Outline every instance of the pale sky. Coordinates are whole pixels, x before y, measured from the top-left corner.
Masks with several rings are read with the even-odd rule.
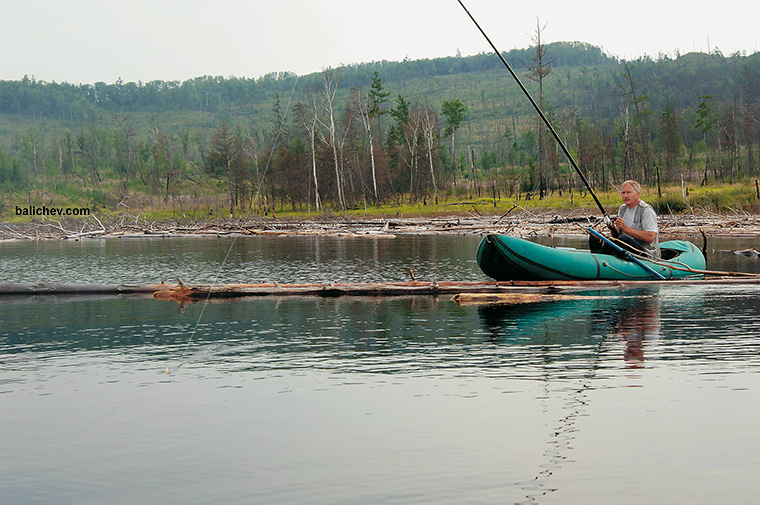
[[[83,83],[126,81],[183,80],[205,75],[257,78],[269,72],[290,71],[302,75],[345,64],[387,60],[417,59],[490,52],[490,48],[456,0],[66,0],[0,0],[0,80],[19,80],[25,75],[44,81]],[[634,59],[645,54],[652,56],[720,49],[726,56],[740,50],[750,54],[759,50],[760,3],[755,0],[725,0],[712,4],[667,0],[515,1],[493,0],[462,0],[500,50],[530,47],[540,19],[544,42],[579,41],[591,43],[620,58]]]

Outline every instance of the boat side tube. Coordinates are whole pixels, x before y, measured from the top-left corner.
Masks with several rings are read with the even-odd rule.
[[[595,230],[589,227],[588,232],[593,236],[599,239],[617,251],[623,253],[626,257],[649,273],[653,275],[657,278],[663,280],[666,278],[661,274],[645,264],[627,251],[611,241]]]

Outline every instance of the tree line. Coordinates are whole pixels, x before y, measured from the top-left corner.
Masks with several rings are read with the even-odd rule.
[[[225,109],[248,106],[252,103],[270,100],[277,94],[282,95],[288,93],[296,78],[303,89],[319,88],[322,80],[319,74],[299,76],[291,72],[272,72],[259,78],[203,76],[181,82],[175,81],[124,82],[120,79],[113,83],[76,84],[38,81],[31,75],[17,81],[0,80],[0,114],[27,114],[52,120],[84,121],[93,119],[103,112],[122,114],[140,112],[158,113],[181,110],[202,110],[214,112]],[[341,86],[346,89],[370,86],[375,71],[381,73],[386,82],[399,82],[417,79],[431,79],[439,76],[471,74],[499,70],[500,63],[488,53],[467,57],[452,57],[396,62],[385,61],[348,65],[341,68]],[[606,55],[600,48],[584,43],[569,43],[551,44],[556,66],[568,67],[583,65],[595,66],[617,61]],[[528,61],[531,49],[514,49],[505,54],[511,61]]]
[[[340,211],[371,205],[434,204],[441,198],[478,195],[541,198],[551,193],[580,189],[579,180],[515,86],[508,81],[493,54],[472,57],[355,65],[300,77],[290,73],[272,74],[259,79],[200,78],[181,83],[126,83],[83,85],[40,83],[28,77],[20,81],[0,81],[0,118],[14,127],[0,133],[0,200],[23,195],[31,202],[54,194],[87,195],[104,205],[136,191],[171,202],[181,195],[224,194],[231,215],[246,209],[291,209],[311,212]],[[530,88],[593,185],[601,190],[630,177],[656,187],[683,180],[695,184],[738,181],[758,175],[760,55],[710,53],[620,61],[587,44],[569,43],[542,44],[540,26],[532,48],[505,54],[522,63]]]

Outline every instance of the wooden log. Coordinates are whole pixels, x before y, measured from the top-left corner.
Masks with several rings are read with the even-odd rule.
[[[498,282],[494,281],[476,282],[424,282],[418,281],[391,283],[291,284],[270,283],[252,284],[181,286],[155,293],[154,298],[182,302],[197,301],[206,299],[259,296],[311,296],[326,297],[349,296],[374,296],[383,297],[425,295],[429,296],[454,295],[466,293],[495,294],[515,294],[538,293],[547,295],[574,292],[604,290],[622,290],[647,286],[723,284],[753,284],[760,285],[760,279],[752,278],[716,278],[712,279],[692,279],[633,281],[520,281]]]
[[[452,301],[462,305],[515,305],[529,303],[538,303],[554,301],[583,300],[609,298],[609,297],[582,295],[554,294],[532,293],[460,293],[452,296]]]
[[[50,283],[0,283],[0,296],[5,295],[66,295],[89,294],[152,294],[164,290],[168,290],[176,287],[176,285],[163,283],[138,285],[94,284]]]
[[[501,282],[491,281],[393,282],[357,283],[280,284],[276,282],[252,284],[206,285],[170,284],[166,283],[130,285],[120,284],[23,283],[0,283],[0,295],[35,295],[120,294],[152,294],[154,298],[186,302],[214,298],[265,296],[314,296],[318,297],[361,296],[389,297],[396,296],[452,296],[463,293],[500,294],[516,294],[537,293],[548,295],[607,290],[623,290],[652,286],[735,284],[760,285],[760,278],[722,277],[705,279],[644,280],[628,281],[515,281]]]
[[[759,257],[760,255],[760,251],[756,250],[753,246],[753,248],[735,251],[733,252],[737,255],[740,255],[748,257]]]

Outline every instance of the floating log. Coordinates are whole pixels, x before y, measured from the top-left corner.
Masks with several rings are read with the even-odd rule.
[[[177,284],[169,284],[163,283],[138,285],[94,284],[48,283],[0,283],[0,296],[5,295],[63,295],[96,294],[108,295],[115,294],[152,294],[164,290],[176,288]]]
[[[592,299],[609,298],[600,296],[580,295],[554,294],[532,293],[460,293],[452,296],[453,301],[461,305],[479,305],[488,304],[511,305],[530,303],[537,303],[553,301],[584,300]]]
[[[265,283],[253,284],[178,286],[176,288],[159,291],[154,294],[154,298],[184,302],[212,298],[223,298],[251,296],[312,296],[327,297],[350,296],[388,296],[429,295],[452,295],[463,291],[470,292],[497,292],[505,289],[534,290],[547,289],[547,286],[509,286],[510,283],[496,282],[430,282],[413,281],[409,282],[385,283],[340,283],[294,284]]]
[[[0,295],[68,295],[91,294],[111,295],[126,294],[149,294],[158,299],[185,302],[224,298],[264,296],[314,296],[318,297],[363,296],[389,297],[398,296],[451,296],[468,293],[493,294],[511,294],[538,293],[547,295],[600,290],[622,290],[653,286],[736,284],[760,285],[760,278],[714,277],[703,279],[613,281],[509,281],[504,282],[488,281],[460,282],[456,281],[430,282],[414,281],[406,282],[349,283],[284,284],[274,283],[213,285],[190,285],[184,282],[175,284],[164,283],[136,285],[114,284],[22,283],[0,283]]]
[[[390,283],[361,283],[285,284],[274,283],[191,286],[180,286],[155,292],[154,297],[158,299],[178,301],[183,303],[208,299],[259,296],[310,296],[327,297],[350,296],[371,296],[384,297],[417,295],[438,296],[469,294],[522,294],[529,293],[556,294],[573,292],[617,289],[621,290],[651,286],[695,285],[718,284],[751,284],[760,285],[760,279],[756,278],[723,278],[634,281],[547,281],[424,282],[419,281]]]
[[[754,248],[750,248],[750,249],[739,250],[733,252],[737,255],[740,255],[748,257],[759,257],[760,255],[760,251],[759,251]]]

